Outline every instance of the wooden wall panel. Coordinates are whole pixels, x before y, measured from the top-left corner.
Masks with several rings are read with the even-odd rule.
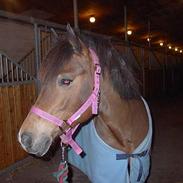
[[[0,169],[6,168],[8,166],[25,157],[26,155],[25,151],[21,148],[18,142],[17,137],[18,132],[20,127],[26,116],[31,106],[34,102],[36,98],[35,86],[34,83],[30,83],[32,84],[27,84],[15,86],[7,87],[0,87],[0,148],[1,146],[0,155]]]
[[[12,140],[12,131],[11,133],[12,128],[11,115],[9,102],[11,102],[8,95],[9,89],[7,87],[3,87],[1,91],[2,91],[2,96],[3,112],[3,129],[4,149],[4,161],[5,165],[8,164],[10,163],[8,162],[13,162],[13,156],[12,147],[13,149]]]
[[[4,122],[3,115],[3,96],[2,89],[0,86],[0,143],[1,147],[0,154],[0,166],[2,167],[5,163],[5,157],[4,159],[5,155],[5,151],[4,144],[5,146],[4,140],[5,136],[4,138],[4,128],[3,124],[4,126],[3,120]]]

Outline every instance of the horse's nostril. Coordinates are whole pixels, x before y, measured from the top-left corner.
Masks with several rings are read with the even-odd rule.
[[[42,137],[40,140],[40,143],[36,145],[36,149],[38,149],[39,150],[37,154],[39,156],[43,156],[48,150],[50,146],[52,141],[51,140],[49,137],[43,136]]]
[[[26,147],[31,147],[32,145],[32,134],[29,132],[24,132],[21,136],[21,143]]]

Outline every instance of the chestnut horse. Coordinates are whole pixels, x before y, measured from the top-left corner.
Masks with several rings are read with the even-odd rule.
[[[67,31],[57,42],[48,55],[40,70],[39,77],[41,81],[41,90],[35,103],[21,127],[18,137],[22,146],[27,152],[38,156],[42,156],[47,152],[53,141],[57,136],[61,136],[61,140],[72,147],[68,152],[68,159],[69,163],[78,168],[87,175],[90,181],[94,183],[111,183],[112,181],[116,183],[139,182],[145,182],[149,173],[150,161],[150,157],[149,153],[152,139],[152,123],[150,113],[147,104],[138,91],[138,86],[134,78],[127,65],[109,40],[97,37],[80,34],[76,35],[70,26],[67,26]],[[80,146],[85,152],[80,156],[81,151]],[[74,132],[75,142],[71,137]],[[80,113],[73,117],[74,114],[79,112]],[[76,129],[80,123],[80,129]]]

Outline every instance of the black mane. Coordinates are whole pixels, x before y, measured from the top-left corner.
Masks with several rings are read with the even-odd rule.
[[[140,96],[137,82],[136,82],[134,77],[132,73],[120,54],[119,53],[113,46],[110,40],[108,39],[102,38],[98,36],[92,36],[85,34],[79,34],[78,38],[84,43],[86,47],[91,48],[96,51],[97,54],[99,58],[103,75],[107,69],[109,73],[111,78],[114,89],[119,93],[122,98],[128,99],[137,98]],[[50,69],[55,73],[57,69],[59,63],[59,67],[65,63],[70,60],[71,57],[74,53],[73,46],[69,41],[67,35],[61,37],[53,48],[48,55],[45,65],[43,66],[44,70],[49,71]]]
[[[95,50],[99,58],[101,66],[103,72],[107,69],[110,75],[113,85],[114,89],[119,93],[121,97],[126,99],[137,98],[140,96],[139,89],[138,85],[129,67],[125,62],[122,57],[119,53],[114,47],[111,42],[111,40],[97,36],[89,36],[85,34],[81,34],[80,38],[85,44],[88,48],[90,47]]]

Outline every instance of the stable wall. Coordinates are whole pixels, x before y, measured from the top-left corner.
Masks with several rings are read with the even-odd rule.
[[[0,52],[2,52],[6,53],[9,57],[15,61],[19,61],[21,59],[29,52],[33,49],[34,45],[34,32],[33,25],[26,24],[17,22],[7,19],[0,18]]]
[[[5,87],[0,87],[0,148],[0,170],[4,169],[5,168],[19,160],[23,159],[26,155],[26,153],[20,146],[17,139],[17,135],[20,128],[23,122],[36,98],[35,85],[33,82],[32,83],[21,85]]]

